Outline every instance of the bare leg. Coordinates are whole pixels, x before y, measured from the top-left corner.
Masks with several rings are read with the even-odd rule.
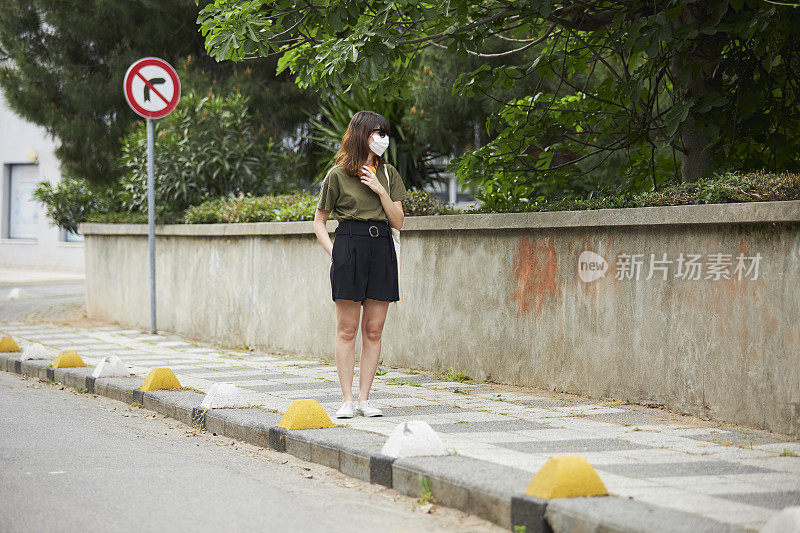
[[[362,346],[360,360],[359,385],[359,401],[367,401],[380,356],[382,331],[385,323],[389,302],[370,299],[366,299],[363,307],[362,328]]]
[[[334,345],[335,359],[343,397],[343,401],[353,401],[352,387],[355,359],[355,343],[359,322],[359,314],[361,305],[359,301],[336,299],[337,328]]]

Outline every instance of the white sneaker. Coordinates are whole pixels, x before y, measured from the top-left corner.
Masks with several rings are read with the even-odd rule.
[[[368,417],[382,416],[382,409],[378,408],[371,404],[369,400],[359,401],[355,408],[356,412]]]
[[[345,401],[336,413],[336,418],[352,418],[354,415],[354,401]]]

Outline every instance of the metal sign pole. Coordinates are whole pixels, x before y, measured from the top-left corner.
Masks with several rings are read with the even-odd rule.
[[[153,124],[152,119],[147,118],[147,161],[148,183],[148,211],[149,233],[149,250],[150,284],[151,320],[151,331],[154,335],[157,331],[156,320],[156,298],[155,275],[155,204],[154,181],[154,153]]]
[[[154,146],[153,119],[163,118],[172,112],[180,101],[180,80],[174,68],[162,59],[151,57],[145,57],[134,62],[127,71],[123,81],[123,90],[126,100],[134,112],[146,119],[147,139],[147,176],[148,198],[149,247],[151,322],[151,333],[157,333],[156,310],[155,245],[155,195],[154,172]]]

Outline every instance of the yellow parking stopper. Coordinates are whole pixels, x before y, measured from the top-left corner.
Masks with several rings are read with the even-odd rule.
[[[532,479],[526,490],[526,494],[545,499],[596,496],[603,496],[608,494],[605,486],[595,470],[584,457],[572,455],[551,457]]]
[[[0,352],[19,352],[21,351],[18,345],[14,339],[10,336],[3,336],[0,340]]]
[[[53,368],[82,367],[87,366],[80,356],[73,350],[68,350],[60,354],[59,354],[52,365]]]
[[[151,391],[167,389],[181,389],[182,387],[173,372],[168,367],[159,367],[151,370],[145,379],[141,387],[141,391]]]
[[[293,401],[283,416],[278,426],[287,430],[300,429],[314,429],[335,427],[329,417],[320,404],[315,399],[299,399]]]

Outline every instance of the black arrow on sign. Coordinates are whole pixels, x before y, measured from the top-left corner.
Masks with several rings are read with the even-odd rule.
[[[152,78],[148,80],[150,84],[154,85],[161,84],[165,83],[165,78]],[[146,84],[144,88],[144,101],[150,101],[150,87]]]

